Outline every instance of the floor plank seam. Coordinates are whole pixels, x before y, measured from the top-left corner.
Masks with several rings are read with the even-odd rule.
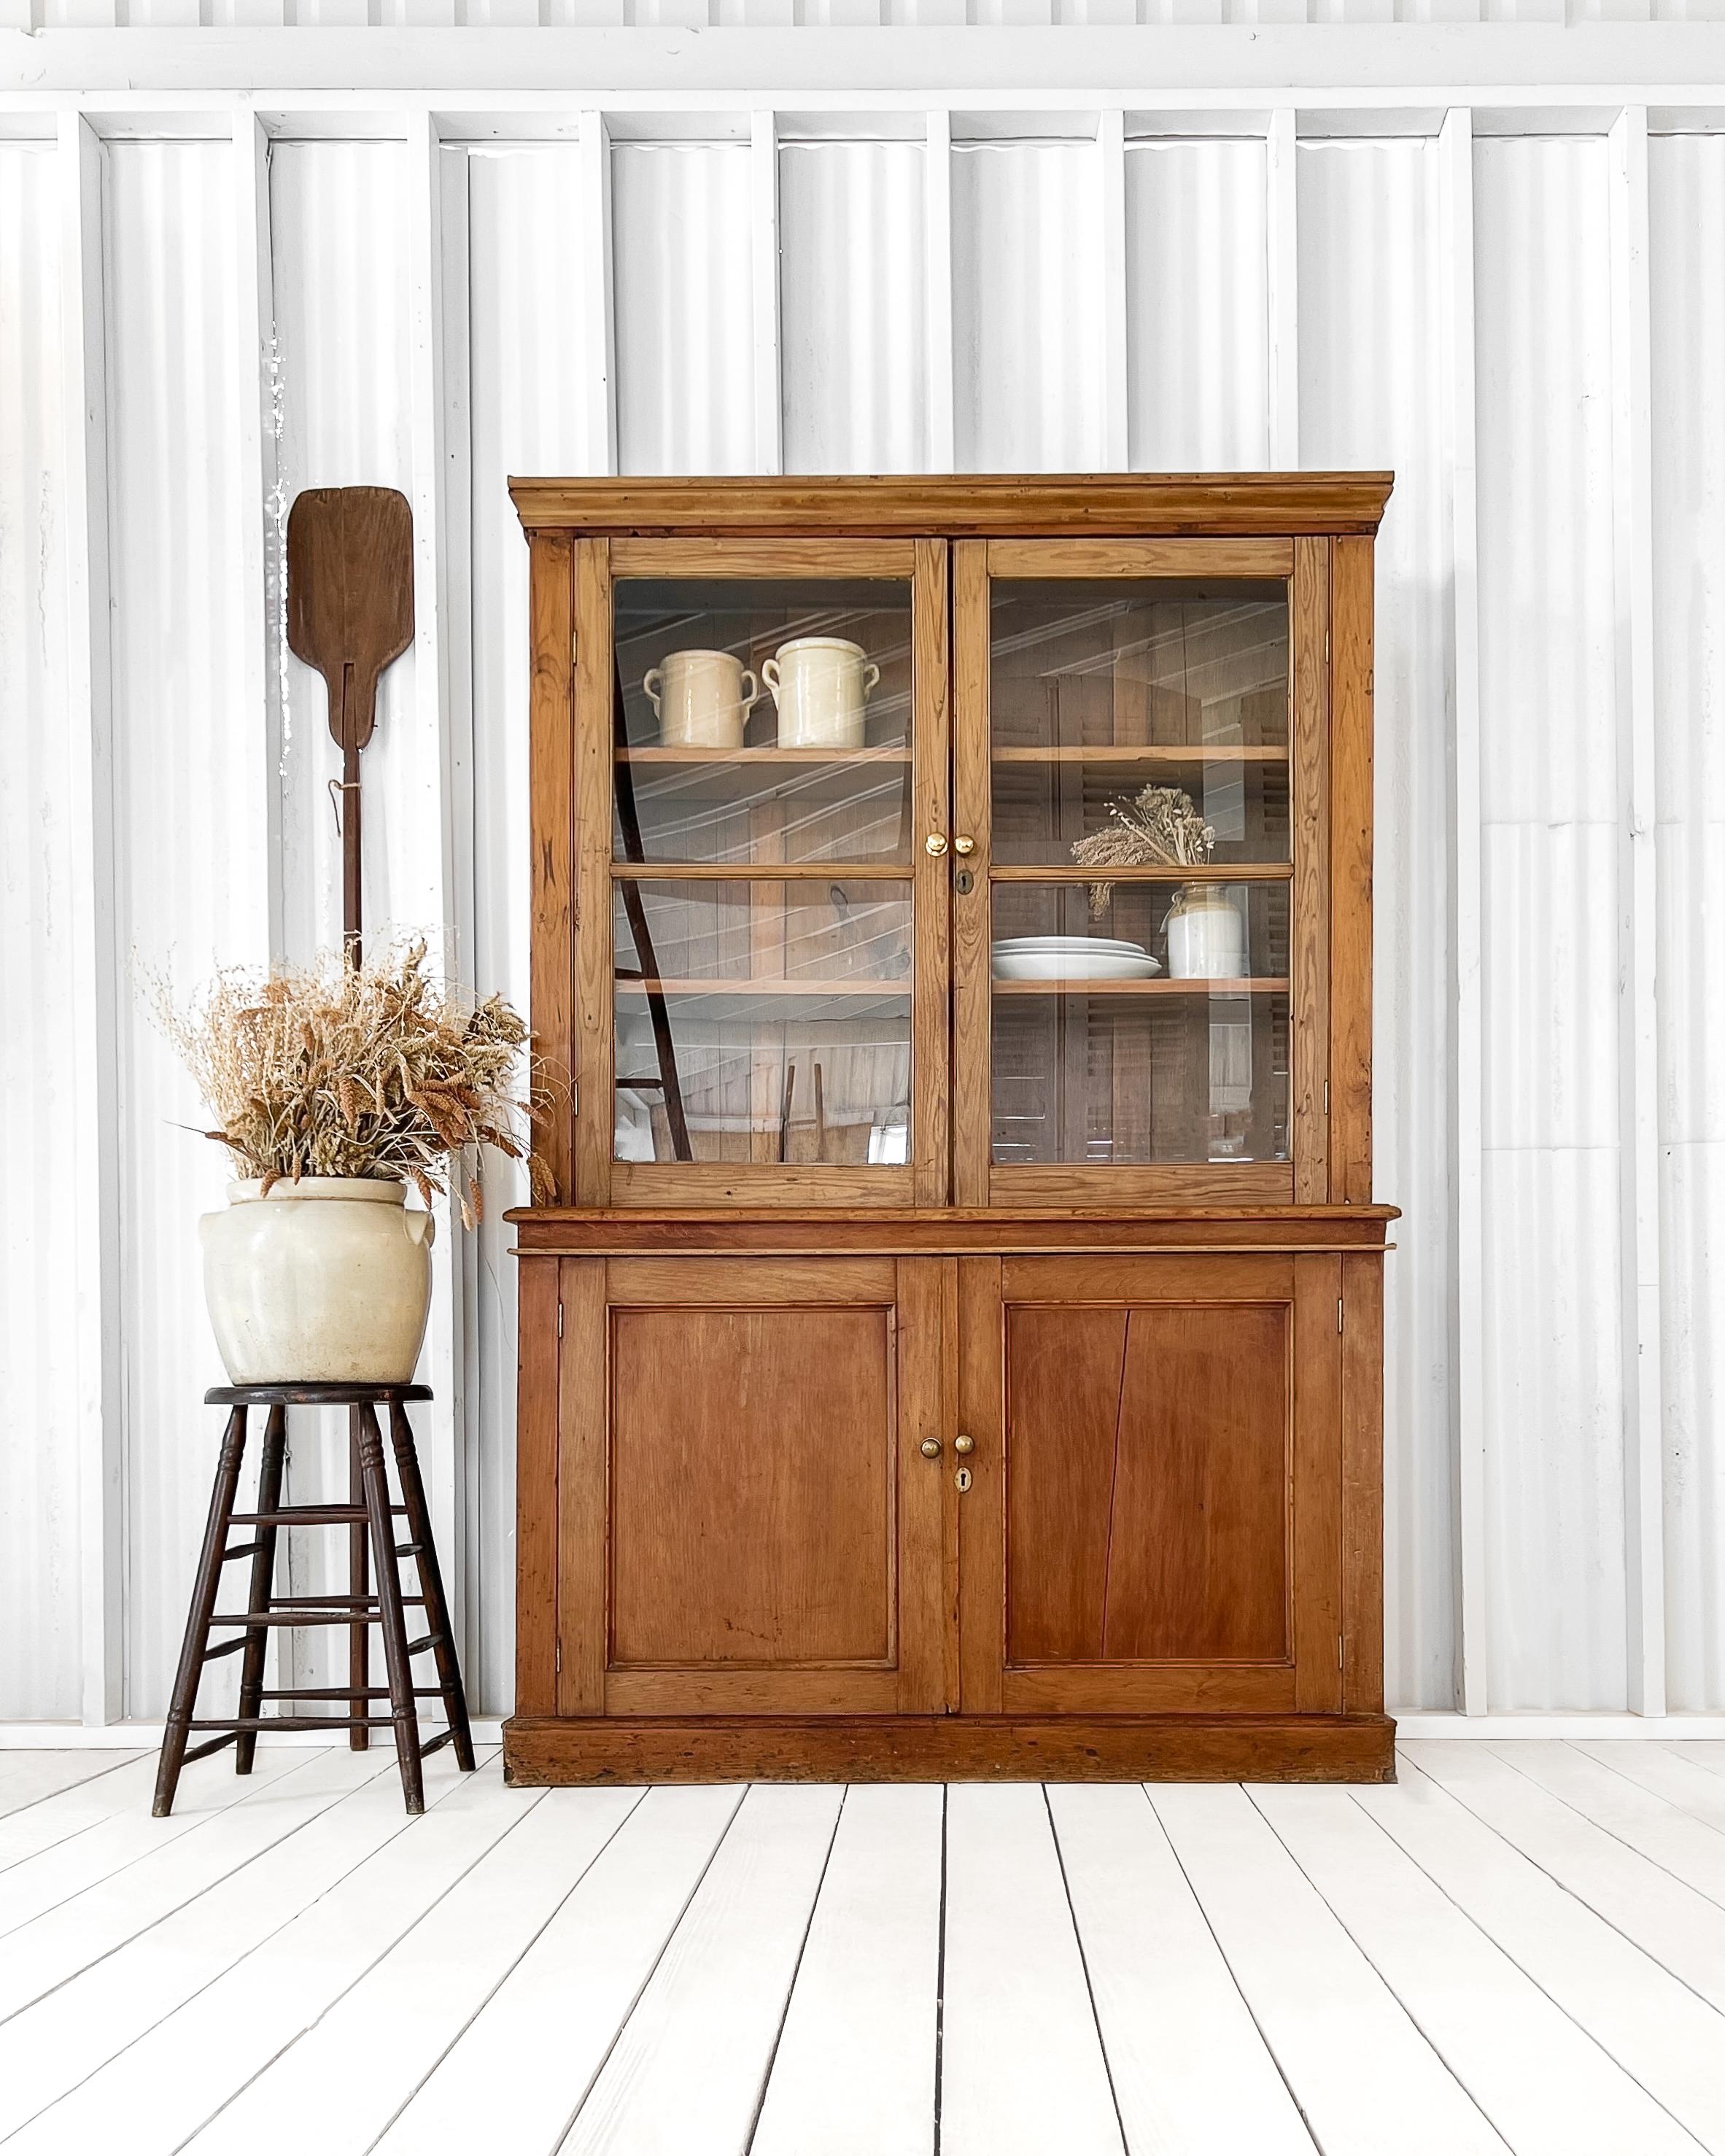
[[[1157,1812],[1150,1787],[1142,1784],[1137,1786],[1158,1830],[1161,1832],[1193,1902],[1217,1951],[1222,1964],[1318,2156],[1327,2156],[1322,2139],[1262,2023],[1239,1976],[1175,1842]]]
[[[1589,1812],[1552,1789],[1512,1761],[1503,1760],[1521,1779],[1583,1822],[1717,1909],[1725,1911],[1725,1905],[1705,1889],[1641,1847],[1603,1820],[1594,1818]],[[1489,1755],[1501,1759],[1502,1755],[1496,1744],[1486,1747]]]
[[[1679,1971],[1673,1969],[1554,1871],[1521,1843],[1496,1826],[1464,1798],[1462,1794],[1428,1773],[1426,1778],[1467,1811],[1471,1818],[1533,1866],[1561,1892],[1594,1919],[1606,1927],[1647,1961],[1681,1985],[1712,2012],[1717,2015],[1722,2010]]]
[[[397,2108],[383,2123],[377,2133],[367,2146],[366,2156],[381,2145],[402,2115],[417,2097],[454,2051],[498,1992],[512,1976],[551,1925],[562,1912],[569,1901],[639,1810],[650,1792],[650,1788],[644,1787],[639,1793],[634,1802],[617,1822],[583,1866],[579,1874],[557,1901],[497,1980],[480,2000],[456,2032],[404,2096]],[[485,1861],[501,1845],[506,1835],[475,1860],[475,1863]],[[434,1903],[424,1914],[428,1917],[438,1904]],[[393,1946],[388,1952],[393,1953],[396,1949]],[[403,1943],[398,1939],[396,1947]]]
[[[189,2146],[253,2086],[319,2027],[330,2013],[393,1953],[485,1857],[508,1839],[537,1806],[531,1802],[495,1840],[485,1846],[444,1888],[340,1991],[326,2000],[316,2016],[296,2030],[274,2053],[235,2087],[176,2147],[175,2156]],[[325,1900],[389,1849],[415,1821],[405,1817],[400,1827],[322,1890],[317,1899]],[[263,1950],[316,1903],[311,1903],[295,1912],[285,1923],[254,1943],[241,1959],[215,1976],[182,2005],[241,1968],[245,1961]],[[464,1777],[428,1804],[424,1818],[473,1783]],[[475,1770],[482,1774],[491,1763],[489,1758]]]
[[[1603,1758],[1573,1740],[1565,1740],[1565,1748],[1574,1751],[1578,1756],[1612,1774],[1643,1794],[1656,1797],[1685,1818],[1719,1835],[1725,1840],[1725,1825],[1701,1814],[1677,1799],[1666,1796],[1651,1784],[1626,1773],[1614,1759]],[[1665,1751],[1662,1746],[1635,1747],[1636,1750]],[[1688,1763],[1679,1759],[1677,1764]]]
[[[1040,1786],[1064,1894],[1076,1943],[1099,2050],[1120,2136],[1122,2156],[1129,2156],[1130,2146],[1115,2080],[1114,2071],[1097,2006],[1087,1951],[1072,1897],[1065,1855],[1045,1782]]]
[[[0,2029],[33,2009],[105,1961],[131,1946],[272,1851],[278,1849],[368,1784],[374,1777],[368,1776],[353,1789],[331,1792],[329,1803],[270,1842],[239,1860],[230,1869],[206,1881],[186,1897],[69,1973],[28,2002],[0,2017]],[[97,1892],[133,1868],[134,1865],[149,1861],[158,1852],[146,1851],[103,1879],[80,1890],[80,1893],[69,1897],[69,1903],[85,1894]],[[284,1774],[273,1786],[278,1787],[291,1777]],[[226,1809],[212,1818],[226,1816]]]
[[[944,2051],[945,1985],[947,1907],[947,1840],[950,1784],[942,1784],[942,1794],[939,1881],[937,1924],[936,2016],[932,2156],[942,2156],[942,2107]]]
[[[757,2094],[743,2148],[743,2156],[751,2156],[799,1975],[850,1794],[850,1784],[845,1785],[816,1886]]]
[[[157,2020],[138,2030],[116,2051],[98,2061],[85,2073],[59,2092],[49,2103],[43,2106],[28,2119],[22,2121],[4,2138],[9,2139],[50,2112],[117,2061],[124,2058],[127,2052],[143,2041],[216,1984],[223,1981],[254,1953],[260,1950],[305,1913],[307,1904],[295,1909],[270,1932],[255,1942],[234,1962],[218,1970],[193,1992],[168,2009]],[[300,1833],[326,1817],[329,1813],[372,1786],[377,1775],[370,1775],[351,1789],[335,1794],[331,1802],[275,1840],[266,1845],[229,1872],[210,1882],[157,1920],[80,1968],[40,1997],[46,1999],[65,1984],[75,1981],[115,1953],[123,1951],[138,1939],[144,1938],[160,1924],[190,1908],[206,1894],[246,1869],[249,1864],[259,1861],[283,1847]],[[359,1871],[379,1851],[372,1851],[359,1859],[347,1872],[339,1876],[324,1892],[331,1891]],[[221,2104],[194,2131],[199,2133],[241,2093],[241,2088],[230,2091]],[[379,1845],[379,1850],[388,1846],[413,1821],[404,1814],[402,1824]],[[281,2048],[284,2053],[298,2040],[296,2036]],[[378,1769],[380,1774],[393,1760],[385,1762]],[[285,1774],[278,1779],[279,1783],[288,1781],[290,1775]],[[188,2144],[183,2141],[177,2145],[177,2150]],[[253,2075],[240,2087],[249,2086]],[[444,1799],[435,1799],[432,1809]],[[31,2001],[33,2006],[39,2002]],[[194,2133],[187,2140],[196,2138]]]
[[[19,1804],[0,1806],[0,1821],[18,1818],[42,1805],[52,1803],[78,1790],[88,1789],[94,1784],[146,1756],[141,1753],[121,1753],[110,1755],[112,1763],[95,1768],[93,1771],[56,1789],[47,1791]]]
[[[547,2156],[557,2156],[578,2123],[581,2113],[622,2039],[726,1841],[752,1785],[744,1784],[721,1834],[716,1838],[674,1922],[667,1928],[658,1951],[629,2004]]]
[[[1504,1957],[1548,2002],[1613,2065],[1705,2153],[1707,2147],[1663,2099],[1599,2035],[1555,1996],[1504,1941],[1496,1937],[1478,1917],[1455,1899],[1414,1852],[1406,1848],[1351,1790],[1348,1796],[1358,1810],[1477,1933]],[[1527,1863],[1532,1861],[1506,1840],[1503,1847]]]
[[[1241,1785],[1248,1801],[1324,1907],[1348,1938],[1383,1988],[1507,2156],[1516,2155],[1497,2123],[1457,2067],[1421,2021],[1409,2002],[1402,1997],[1365,1945],[1332,1904],[1266,1812],[1257,1804],[1250,1786]]]

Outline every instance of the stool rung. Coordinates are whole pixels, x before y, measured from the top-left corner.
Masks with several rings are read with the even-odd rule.
[[[363,1505],[315,1505],[306,1504],[257,1512],[234,1512],[229,1515],[230,1524],[248,1525],[295,1526],[365,1523],[369,1516]],[[404,1505],[392,1505],[388,1508],[392,1515],[404,1516],[407,1509]]]
[[[250,1614],[212,1614],[209,1624],[251,1629],[270,1626],[308,1626],[321,1624],[349,1626],[357,1624],[377,1624],[382,1622],[377,1610],[330,1610],[322,1606],[316,1609],[295,1609],[285,1611]]]
[[[266,1689],[260,1691],[259,1697],[264,1701],[292,1700],[336,1701],[361,1699],[388,1699],[391,1696],[387,1686],[365,1688],[348,1687]],[[442,1687],[434,1686],[414,1688],[411,1696],[416,1698],[439,1698],[442,1697]]]
[[[418,1555],[423,1553],[425,1545],[420,1543],[415,1542],[396,1546],[394,1553],[398,1558]]]
[[[422,1759],[443,1746],[453,1741],[454,1732],[452,1726],[446,1727],[435,1736],[422,1743],[420,1749]]]
[[[405,1649],[406,1654],[410,1656],[444,1644],[442,1633],[429,1633],[420,1640],[408,1643]]]
[[[226,1733],[188,1748],[183,1754],[182,1763],[187,1763],[219,1750],[228,1744],[237,1742],[238,1730],[229,1729]],[[191,1726],[194,1727],[211,1726],[208,1724],[195,1723]]]
[[[243,1635],[225,1643],[205,1649],[202,1659],[205,1662],[242,1650],[247,1644],[246,1637]]]
[[[374,1594],[355,1596],[331,1593],[301,1596],[273,1595],[270,1599],[271,1608],[290,1608],[336,1609],[356,1611],[356,1615],[368,1606],[375,1610],[378,1604],[378,1597]],[[424,1596],[403,1596],[403,1607],[424,1606]]]
[[[392,1717],[237,1717],[193,1721],[187,1725],[190,1729],[222,1729],[232,1735],[243,1732],[279,1730],[292,1731],[345,1730],[357,1727],[389,1728],[394,1725]],[[195,1756],[188,1751],[187,1758]]]
[[[266,1546],[259,1540],[233,1548],[224,1548],[220,1561],[224,1563],[261,1552]]]

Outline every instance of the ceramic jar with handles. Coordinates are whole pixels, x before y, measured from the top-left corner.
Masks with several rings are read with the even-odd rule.
[[[814,636],[790,640],[762,666],[762,677],[778,706],[779,747],[854,750],[864,745],[867,697],[880,680],[880,670],[857,644],[840,638]]]
[[[1221,889],[1208,884],[1189,883],[1181,886],[1165,919],[1170,978],[1239,979],[1246,975],[1245,925],[1238,905]]]
[[[644,677],[643,686],[659,718],[660,741],[666,747],[735,749],[742,747],[747,716],[760,692],[755,675],[732,654],[722,650],[691,649],[673,652]]]

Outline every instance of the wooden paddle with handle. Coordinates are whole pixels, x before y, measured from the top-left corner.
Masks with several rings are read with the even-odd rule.
[[[349,964],[358,966],[362,950],[362,834],[360,756],[373,733],[377,682],[384,669],[408,648],[414,633],[411,507],[396,489],[355,486],[308,490],[298,495],[289,514],[286,550],[288,641],[294,654],[321,674],[327,685],[330,730],[342,752],[341,813],[344,946]],[[362,1613],[350,1630],[349,1697],[354,1714],[365,1715],[369,1697],[369,1621]],[[349,1528],[349,1589],[354,1609],[363,1612],[368,1589],[367,1528],[362,1518]],[[358,1410],[350,1409],[350,1502],[358,1515],[362,1501]],[[369,1732],[363,1724],[350,1730],[350,1748],[367,1749]]]
[[[287,633],[290,650],[322,675],[328,689],[330,731],[342,751],[343,927],[347,955],[357,962],[362,929],[360,756],[373,732],[377,682],[383,670],[408,649],[414,634],[412,513],[407,497],[393,488],[354,486],[303,490],[293,503],[287,525]]]

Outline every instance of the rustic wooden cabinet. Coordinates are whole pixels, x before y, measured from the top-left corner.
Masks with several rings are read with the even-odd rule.
[[[513,1779],[1389,1776],[1394,1758],[1381,1695],[1381,1269],[1389,1209],[1370,1202],[1371,545],[1390,485],[1381,475],[1215,478],[516,481],[531,557],[532,1019],[549,1067],[571,1074],[543,1142],[557,1198],[519,1214],[518,1708],[505,1737]]]

